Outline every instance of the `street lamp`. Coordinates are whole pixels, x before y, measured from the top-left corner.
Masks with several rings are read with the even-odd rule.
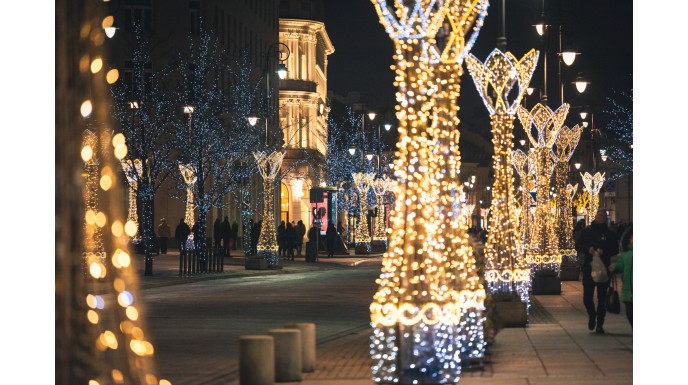
[[[574,167],[578,170],[580,169],[581,165],[581,163],[580,162],[576,162],[575,164],[574,162]]]
[[[576,87],[579,93],[583,93],[586,89],[588,84],[590,84],[582,75],[582,73],[579,73],[577,78],[576,79],[573,83]]]

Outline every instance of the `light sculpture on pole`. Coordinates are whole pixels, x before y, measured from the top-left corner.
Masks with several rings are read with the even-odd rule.
[[[569,174],[569,162],[575,149],[578,144],[584,127],[577,125],[570,129],[566,126],[562,127],[554,144],[552,154],[555,160],[555,169],[554,171],[557,196],[555,200],[556,204],[556,216],[555,231],[557,235],[559,253],[562,257],[562,263],[565,262],[570,265],[577,262],[577,254],[573,237],[572,197],[578,187],[568,184]]]
[[[83,263],[82,267],[85,276],[90,276],[89,271],[94,264],[101,266],[105,261],[106,255],[103,240],[103,233],[101,228],[103,227],[105,218],[103,213],[99,211],[98,191],[99,187],[99,174],[100,162],[97,155],[98,151],[98,139],[95,133],[87,129],[83,131],[82,148],[86,148],[81,153],[84,164],[84,173],[82,174],[85,178],[83,197],[85,208]]]
[[[522,254],[526,255],[528,247],[530,243],[530,232],[534,219],[534,214],[531,208],[535,203],[533,198],[530,192],[535,188],[535,178],[533,156],[534,152],[530,152],[529,155],[519,149],[513,151],[513,165],[520,178],[521,202],[521,209],[519,213],[519,218],[518,225],[522,250]]]
[[[509,52],[503,53],[498,49],[494,49],[483,64],[471,54],[467,58],[467,67],[482,99],[490,114],[493,136],[494,153],[493,157],[494,179],[492,190],[490,229],[485,247],[485,279],[489,292],[493,294],[517,295],[528,308],[529,301],[528,287],[529,283],[528,269],[521,251],[520,240],[518,234],[515,195],[513,183],[512,155],[513,143],[513,123],[518,105],[526,91],[540,55],[536,50],[532,49],[519,60]],[[514,86],[517,87],[511,104],[507,99]]]
[[[375,220],[373,235],[373,240],[378,241],[384,241],[386,244],[387,236],[385,221],[385,197],[387,193],[392,191],[394,186],[394,181],[386,177],[380,178],[374,180],[371,186],[375,195],[376,200],[377,214]]]
[[[192,229],[195,222],[194,213],[194,202],[193,187],[197,180],[196,173],[192,164],[190,163],[185,165],[180,163],[179,168],[181,174],[187,187],[187,194],[185,216],[184,222]],[[188,236],[187,243],[187,249],[193,249],[193,244],[189,241],[193,240],[193,232]]]
[[[279,151],[274,151],[270,153],[259,151],[253,153],[259,168],[263,181],[264,200],[263,205],[263,218],[261,231],[257,246],[257,253],[260,258],[267,260],[269,268],[275,269],[280,267],[279,261],[277,237],[275,227],[274,213],[273,206],[274,202],[275,180],[281,167],[285,152]]]
[[[457,254],[438,252],[438,243],[442,238],[437,212],[439,204],[440,182],[430,174],[441,169],[432,153],[435,148],[433,133],[440,127],[430,127],[429,119],[431,110],[438,105],[434,96],[437,86],[431,62],[439,62],[442,53],[434,45],[434,39],[443,21],[451,15],[456,25],[449,35],[446,54],[457,49],[464,50],[465,35],[473,26],[474,14],[484,15],[485,1],[458,5],[449,10],[449,2],[432,0],[398,1],[372,0],[381,23],[395,44],[395,84],[398,88],[396,112],[399,136],[395,174],[399,183],[394,207],[392,211],[392,229],[388,249],[384,256],[382,270],[378,281],[379,287],[370,306],[373,333],[370,352],[373,360],[372,372],[375,383],[422,384],[454,383],[459,380],[461,368],[461,320],[465,308],[480,308],[484,305],[475,298],[459,290],[461,277],[457,276],[465,260],[458,260]],[[482,21],[474,23],[476,29],[482,25]],[[454,58],[463,54],[458,50]]]
[[[534,154],[536,201],[535,214],[531,229],[531,236],[530,243],[526,249],[526,259],[531,268],[531,272],[534,276],[558,274],[561,262],[561,256],[558,250],[558,242],[555,232],[550,193],[550,181],[555,164],[552,152],[552,147],[568,113],[569,105],[564,103],[556,111],[552,111],[548,106],[539,103],[530,111],[520,106],[518,110],[519,119],[533,147]],[[533,129],[537,132],[537,136],[533,137]]]
[[[368,191],[372,185],[375,177],[375,173],[353,173],[352,175],[355,186],[359,193],[360,215],[355,229],[356,251],[357,254],[368,254],[371,250],[371,238],[369,228],[367,215],[368,207]]]
[[[599,192],[605,180],[604,173],[601,174],[598,172],[593,175],[587,172],[585,174],[581,174],[582,180],[583,180],[584,188],[588,195],[589,199],[589,206],[587,212],[587,225],[591,224],[594,219],[599,207]]]
[[[127,221],[130,221],[138,225],[137,214],[137,196],[136,192],[137,188],[137,179],[134,175],[142,176],[142,164],[140,159],[136,159],[132,162],[131,160],[124,160],[123,158],[120,162],[128,183],[128,195],[129,201]],[[139,235],[138,230],[134,238],[137,239]]]

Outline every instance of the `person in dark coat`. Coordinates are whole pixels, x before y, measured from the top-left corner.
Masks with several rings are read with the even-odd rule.
[[[332,222],[329,222],[328,225],[326,232],[326,242],[328,254],[328,257],[333,257],[334,255],[335,242],[337,235],[338,237],[337,232],[335,226]]]
[[[297,254],[300,258],[302,251],[303,240],[306,233],[306,229],[305,225],[302,220],[299,220],[295,228],[296,236],[296,248]]]
[[[185,223],[183,217],[177,226],[175,230],[175,238],[179,245],[180,251],[186,251],[186,242],[191,232],[191,230],[187,224]]]
[[[221,245],[222,235],[221,228],[222,224],[220,219],[221,218],[217,217],[214,223],[213,228],[213,233],[214,245],[216,249],[219,249]]]
[[[223,221],[221,225],[221,229],[220,231],[222,239],[223,247],[224,252],[226,256],[230,256],[230,247],[231,231],[231,227],[228,220],[228,216],[225,216]]]
[[[593,253],[598,254],[607,271],[609,277],[609,266],[611,261],[611,257],[617,255],[619,250],[616,234],[607,227],[607,214],[604,209],[600,209],[596,214],[594,222],[583,230],[576,242],[576,250],[583,255],[582,268],[583,302],[589,317],[588,330],[596,329],[596,333],[603,334],[605,329],[603,328],[606,312],[606,301],[607,291],[610,283],[609,279],[605,282],[598,283],[593,281],[591,273],[592,267]],[[595,288],[597,291],[597,309],[595,309],[593,297]]]
[[[296,233],[295,228],[291,223],[287,223],[284,237],[286,238],[284,243],[287,250],[287,259],[294,261],[294,248],[296,247],[297,237]]]
[[[286,249],[285,245],[286,241],[285,234],[286,230],[285,221],[281,221],[281,222],[277,229],[278,256],[281,257],[286,257]]]
[[[262,221],[262,220],[253,224],[253,227],[251,231],[251,250],[253,255],[257,255],[257,247],[261,231]]]

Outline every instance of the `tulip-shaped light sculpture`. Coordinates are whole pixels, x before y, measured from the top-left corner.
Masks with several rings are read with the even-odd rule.
[[[555,160],[554,176],[556,191],[556,217],[555,230],[558,241],[558,247],[559,253],[562,257],[562,263],[573,264],[577,263],[577,254],[573,237],[573,226],[572,203],[573,196],[577,187],[572,186],[568,183],[569,173],[569,162],[578,143],[584,127],[577,125],[572,128],[563,125],[554,144],[552,153]]]
[[[191,228],[193,228],[195,222],[194,211],[194,202],[193,187],[197,180],[196,173],[192,164],[179,164],[179,168],[186,185],[187,194],[185,216],[184,222]],[[193,249],[194,247],[192,242],[194,234],[193,232],[189,234],[187,241],[187,249]]]
[[[277,237],[275,228],[273,206],[274,199],[275,179],[280,170],[285,153],[281,151],[274,151],[270,153],[260,151],[252,153],[255,158],[263,180],[264,201],[263,206],[263,217],[260,236],[258,240],[257,249],[258,256],[263,259],[267,260],[269,268],[275,269],[280,267],[279,261]]]
[[[385,221],[385,198],[388,193],[391,192],[394,186],[394,181],[386,177],[374,180],[371,186],[375,195],[376,200],[377,214],[375,220],[373,235],[373,240],[378,241],[384,241],[386,244],[387,236]]]
[[[513,182],[512,154],[513,144],[513,131],[516,109],[527,89],[538,60],[538,51],[530,50],[520,61],[509,52],[504,53],[495,48],[483,64],[471,54],[467,58],[467,67],[482,98],[490,114],[493,136],[494,153],[493,157],[494,179],[492,190],[490,229],[485,247],[485,280],[490,293],[500,293],[506,295],[517,295],[528,307],[529,299],[528,291],[529,277],[527,266],[521,252],[520,240],[518,235],[516,206]],[[508,99],[514,86],[518,87],[513,92],[514,99],[510,103]]]
[[[599,192],[604,182],[605,178],[605,173],[600,174],[599,172],[592,175],[587,172],[585,174],[581,174],[585,191],[587,192],[589,199],[589,206],[587,210],[587,225],[591,224],[595,217],[599,207]]]
[[[522,250],[522,254],[526,255],[528,246],[530,243],[530,232],[532,224],[534,220],[534,214],[531,208],[535,203],[530,192],[534,189],[535,183],[534,162],[532,162],[534,152],[531,152],[527,155],[519,149],[513,151],[513,164],[516,171],[520,178],[521,188],[521,206],[519,212],[519,217],[518,225]]]
[[[555,112],[545,105],[539,103],[530,111],[520,106],[518,110],[519,119],[533,147],[534,152],[536,203],[534,219],[531,227],[530,242],[528,246],[524,248],[526,252],[526,259],[531,269],[531,274],[539,276],[559,276],[561,257],[559,253],[555,229],[555,218],[552,201],[550,195],[550,183],[555,164],[552,148],[563,125],[570,106],[564,102]],[[538,134],[533,137],[533,130]]]
[[[127,221],[135,224],[138,229],[137,208],[137,183],[138,179],[142,174],[142,164],[140,159],[136,159],[132,162],[131,160],[124,160],[123,158],[120,162],[126,178],[128,186],[128,196],[129,200]],[[138,230],[133,239],[138,239],[139,233]]]
[[[450,8],[447,1],[431,0],[394,1],[372,0],[381,22],[395,44],[395,84],[398,88],[396,114],[399,124],[399,139],[395,172],[398,182],[394,207],[391,213],[392,230],[378,283],[379,287],[370,306],[373,333],[371,347],[373,381],[377,383],[416,384],[456,383],[459,379],[461,368],[460,364],[462,307],[478,307],[483,305],[468,303],[475,299],[462,295],[458,289],[458,262],[449,260],[454,253],[437,252],[437,243],[444,235],[439,228],[438,211],[440,190],[438,178],[430,174],[440,168],[432,163],[438,160],[432,153],[436,146],[434,134],[439,127],[430,127],[429,120],[431,110],[438,106],[433,94],[437,91],[436,77],[430,64],[442,55],[433,52],[434,39],[445,18],[456,20],[456,28],[463,28],[462,35],[453,29],[448,40],[460,42],[472,27],[473,15],[484,13],[483,2],[477,1]],[[462,55],[463,44],[449,43],[450,49],[459,50],[455,57]],[[449,11],[462,14],[448,16]]]
[[[357,246],[357,253],[368,254],[371,250],[371,239],[367,214],[368,210],[368,192],[374,181],[375,173],[353,173],[352,175],[355,186],[359,194],[359,199],[360,215],[355,230],[355,238]]]

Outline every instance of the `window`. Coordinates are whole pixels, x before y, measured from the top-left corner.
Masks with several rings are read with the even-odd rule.
[[[200,22],[201,18],[200,7],[200,0],[190,0],[189,2],[190,30],[191,34],[196,35],[200,35]]]
[[[152,32],[152,13],[153,9],[152,4],[152,0],[125,0],[124,8],[125,16],[125,27],[127,31],[133,31],[136,25],[140,26],[141,31],[149,33]]]
[[[131,100],[142,100],[146,94],[151,93],[152,83],[152,62],[145,62],[125,61],[124,79],[126,88]]]
[[[280,202],[281,212],[281,220],[287,222],[289,221],[289,191],[287,186],[283,183],[281,183],[281,198]]]

